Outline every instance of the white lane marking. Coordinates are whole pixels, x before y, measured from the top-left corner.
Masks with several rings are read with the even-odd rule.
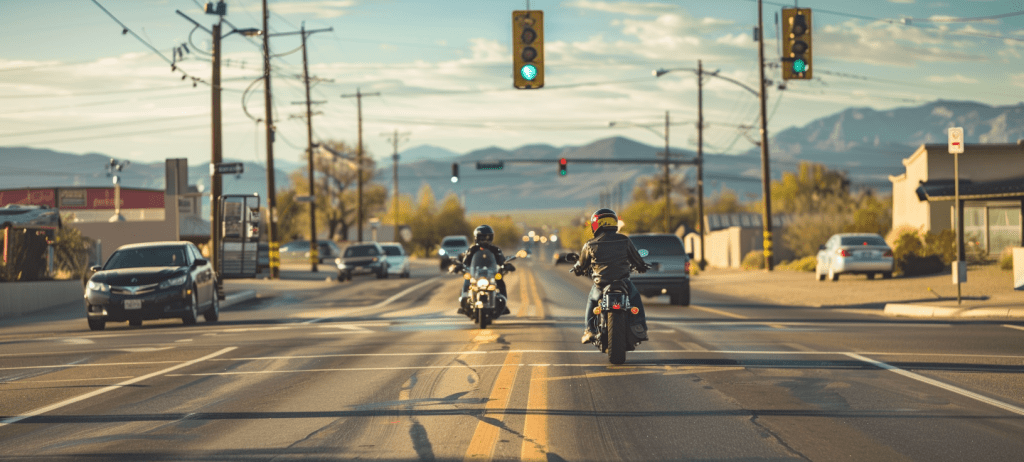
[[[166,369],[141,376],[110,386],[47,406],[33,410],[23,414],[5,419],[0,422],[0,427],[31,417],[55,410],[90,398],[155,377],[186,367],[190,366],[226,353],[238,348],[236,347],[228,347],[200,358],[184,362]]]
[[[371,310],[378,309],[389,304],[402,297],[422,287],[423,286],[433,282],[440,277],[435,276],[396,294],[383,301],[371,306],[367,307],[353,308],[356,309],[366,309]],[[304,324],[316,323],[325,319],[330,319],[330,317],[313,319],[302,322]]]
[[[1003,327],[1020,330],[1024,330],[1024,327],[1020,326],[1012,325],[1003,325]]]
[[[184,339],[176,340],[175,343],[184,343],[191,342],[194,340],[190,338],[188,339]]]
[[[37,366],[26,366],[4,367],[0,367],[0,371],[5,370],[38,369],[70,368],[83,367],[100,367],[123,366],[151,365],[158,364],[174,364],[179,362],[177,361],[144,361],[142,362],[130,362],[108,363],[69,364],[61,365]]]
[[[64,338],[60,340],[61,343],[74,345],[87,344],[92,344],[96,343],[92,340],[84,338]]]
[[[79,379],[42,380],[30,380],[11,382],[0,382],[0,385],[19,385],[26,384],[49,383],[76,382],[94,382],[123,379],[132,378],[132,376],[121,376],[117,377],[103,377]]]
[[[855,353],[847,353],[847,356],[870,364],[875,366],[918,381],[941,388],[948,391],[1003,409],[1020,415],[1024,415],[1024,408],[1019,407],[1000,401],[933,379],[911,372],[907,371],[891,365],[865,357]]]

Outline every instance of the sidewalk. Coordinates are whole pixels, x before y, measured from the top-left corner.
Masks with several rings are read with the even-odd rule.
[[[1001,318],[1024,319],[1024,291],[1013,291],[1012,272],[999,269],[997,265],[969,266],[967,282],[961,285],[961,305],[957,304],[957,286],[949,273],[925,276],[867,280],[864,275],[841,275],[838,281],[816,281],[813,273],[777,270],[770,272],[710,268],[691,279],[692,289],[775,304],[813,307],[878,310],[879,314],[890,316],[959,318]]]

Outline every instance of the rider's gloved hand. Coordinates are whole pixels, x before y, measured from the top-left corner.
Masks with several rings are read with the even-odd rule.
[[[570,270],[571,272],[577,276],[581,276],[583,274],[582,269],[578,263],[577,264],[573,266]]]
[[[642,274],[647,272],[651,267],[650,265],[645,264],[635,269],[637,273]]]
[[[503,264],[505,271],[509,272],[513,272],[516,269],[514,265],[510,263]]]

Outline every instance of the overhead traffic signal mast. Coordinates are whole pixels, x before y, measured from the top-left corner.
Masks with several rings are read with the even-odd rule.
[[[521,89],[535,89],[543,87],[544,83],[543,16],[543,10],[518,10],[513,12],[513,59],[514,87]]]
[[[783,79],[812,79],[811,19],[811,9],[785,8],[782,11],[783,15],[782,32],[782,69]]]

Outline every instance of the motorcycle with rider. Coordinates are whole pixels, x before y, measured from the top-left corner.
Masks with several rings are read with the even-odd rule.
[[[474,230],[474,244],[448,268],[451,273],[462,273],[464,280],[462,292],[459,298],[459,313],[465,315],[471,319],[482,329],[501,316],[510,312],[507,306],[507,293],[504,278],[507,273],[515,271],[515,267],[510,262],[517,258],[513,256],[506,258],[498,247],[493,244],[494,232],[489,225],[481,225]]]

